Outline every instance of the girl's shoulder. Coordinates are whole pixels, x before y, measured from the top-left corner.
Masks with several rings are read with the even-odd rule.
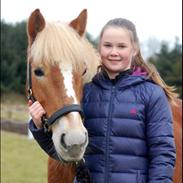
[[[143,92],[147,92],[147,91],[151,93],[155,91],[159,93],[160,93],[164,92],[162,87],[159,85],[153,82],[152,80],[147,79],[143,82],[139,83],[136,87],[142,90],[142,92],[145,91]]]
[[[143,86],[151,90],[154,89],[161,89],[162,87],[155,83],[151,80],[149,80],[147,79],[143,84],[145,85]]]
[[[133,94],[135,95],[138,100],[139,101],[144,102],[142,103],[148,104],[154,101],[155,101],[160,98],[164,98],[166,100],[167,97],[166,96],[164,91],[162,87],[155,83],[149,80],[146,80],[146,81],[134,86],[132,90],[133,90]]]
[[[91,90],[93,86],[93,84],[94,83],[90,82],[85,84],[83,89],[84,93],[85,93]]]
[[[92,91],[93,93],[93,90],[94,86],[92,82],[88,82],[90,83],[86,83],[84,86],[83,91],[83,96],[82,101],[85,101],[88,96],[89,96]]]
[[[144,82],[144,87],[148,88],[146,89],[149,90],[151,94],[156,93],[156,94],[160,94],[164,93],[164,92],[163,88],[159,85],[150,80],[146,80],[148,81]]]

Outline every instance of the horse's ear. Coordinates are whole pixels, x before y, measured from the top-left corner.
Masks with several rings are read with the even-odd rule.
[[[44,18],[40,12],[39,8],[38,10],[37,8],[36,10],[32,12],[29,18],[27,26],[27,32],[29,41],[29,45],[30,43],[31,45],[36,37],[37,33],[43,30],[45,26],[45,22]]]
[[[80,36],[84,36],[83,35],[85,31],[87,22],[87,11],[85,8],[79,15],[78,17],[70,22],[70,26],[76,30]]]

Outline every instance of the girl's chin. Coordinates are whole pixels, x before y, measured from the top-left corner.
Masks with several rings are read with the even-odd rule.
[[[122,67],[118,68],[120,67],[116,67],[112,66],[114,67],[106,67],[107,70],[112,73],[117,73],[121,72],[125,70],[127,70],[127,69]]]

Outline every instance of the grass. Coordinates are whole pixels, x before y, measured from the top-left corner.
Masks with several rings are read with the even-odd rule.
[[[34,140],[29,140],[27,136],[19,135],[13,133],[5,132],[1,131],[1,183],[46,183],[47,181],[47,155],[45,154]]]

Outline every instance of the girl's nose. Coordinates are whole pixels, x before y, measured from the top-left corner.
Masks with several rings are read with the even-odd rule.
[[[114,56],[118,55],[118,52],[116,48],[114,47],[113,46],[110,53],[113,57]]]

